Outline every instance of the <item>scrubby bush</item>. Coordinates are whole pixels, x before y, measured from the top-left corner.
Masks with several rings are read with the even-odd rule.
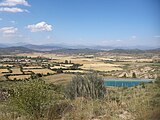
[[[55,70],[58,72],[56,73],[63,73],[63,71],[61,67],[60,69]]]
[[[46,84],[42,80],[36,79],[37,80],[32,80],[19,83],[18,83],[14,89],[13,95],[12,93],[11,95],[10,102],[13,107],[13,109],[22,114],[27,114],[25,115],[33,116],[33,118],[38,120],[39,118],[43,116],[44,112],[47,108],[47,106],[51,103],[52,97],[51,93],[47,88]]]
[[[132,78],[137,78],[136,75],[136,73],[134,71],[132,74]]]
[[[68,60],[64,60],[66,61],[63,63],[68,64],[69,63]]]
[[[106,94],[106,90],[103,79],[101,79],[103,78],[97,75],[99,74],[95,73],[90,73],[88,74],[83,76],[81,75],[76,75],[76,76],[72,78],[72,80],[67,86],[66,91],[67,91],[66,93],[67,97],[71,99],[75,99],[77,97],[82,97],[95,99],[99,99],[104,98],[105,94]]]
[[[158,76],[155,82],[160,88],[160,76]]]

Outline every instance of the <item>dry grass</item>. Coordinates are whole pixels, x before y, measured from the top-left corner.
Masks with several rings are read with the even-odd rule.
[[[54,60],[51,61],[54,62],[64,62],[66,60],[71,60],[72,62],[73,63],[82,64],[84,65],[80,68],[87,70],[91,70],[90,69],[94,70],[103,71],[121,70],[122,70],[119,66],[121,65],[111,64],[106,64],[103,62],[101,61],[105,59],[106,60],[114,60],[114,59],[99,57],[87,58],[80,56],[76,55],[72,56],[64,55],[48,54],[40,53],[33,53],[31,54],[22,54],[20,55],[24,55],[32,57],[35,56],[33,57],[41,56],[54,59]],[[67,68],[68,67],[72,66],[72,64],[68,64],[64,65],[51,67],[51,69]]]
[[[145,88],[141,86],[133,87],[129,88],[113,87],[107,87],[107,95],[104,99],[96,100],[80,97],[73,100],[59,100],[58,105],[60,106],[55,110],[59,110],[55,111],[61,115],[58,120],[111,120],[159,120],[160,118],[160,113],[159,102],[160,96],[159,91],[159,87],[157,86],[153,83],[154,84],[149,84],[145,85]],[[9,111],[3,113],[0,111],[0,120],[26,120],[25,117],[27,116],[20,116],[19,118],[14,116],[9,116],[13,113],[7,112]],[[54,75],[45,77],[42,79],[49,79],[44,81],[49,82],[51,80],[53,80],[56,84],[57,82],[62,80],[62,81],[67,77],[71,77],[71,75],[67,74],[57,74],[59,75]],[[53,111],[57,108],[52,106],[54,110],[50,113],[52,114],[47,114],[45,118],[42,118],[42,120],[49,120],[49,118],[54,117],[55,117]],[[1,106],[5,104],[1,103],[0,106],[0,110],[3,110]],[[66,109],[62,109],[67,107],[70,106],[70,110]],[[67,104],[61,104],[63,103],[69,103]],[[8,108],[7,104],[5,107]],[[28,120],[32,120],[30,119],[28,118]],[[54,120],[54,118],[51,119]]]
[[[0,73],[0,77],[3,77],[1,76],[5,75]]]
[[[35,74],[40,73],[41,74],[45,74],[49,73],[52,74],[56,73],[56,72],[49,69],[28,69],[26,70],[31,71],[35,73]],[[26,71],[25,69],[24,71]]]
[[[56,66],[52,67],[49,68],[53,69],[60,69],[61,68],[66,69],[68,67],[59,66]]]
[[[22,74],[22,71],[21,73],[20,68],[13,68],[11,69],[12,71],[11,75],[12,74]]]
[[[60,64],[65,67],[69,67],[73,66],[73,64]]]
[[[7,64],[0,64],[0,66],[5,67],[9,66],[7,67],[13,67],[13,65]]]
[[[63,70],[64,73],[69,73],[67,72],[76,73],[87,73],[87,71],[81,70]]]
[[[41,69],[43,67],[39,66],[30,66],[26,67],[23,67],[23,69]]]
[[[19,75],[15,76],[9,76],[9,79],[14,80],[15,78],[18,79],[22,79],[22,80],[26,78],[29,78],[31,76],[29,75]]]
[[[3,77],[4,73],[3,75],[3,72],[8,72],[8,70],[6,69],[0,69],[0,77]]]
[[[121,70],[123,69],[118,66],[119,65],[111,64],[107,64],[100,62],[96,62],[98,63],[90,64],[85,64],[80,68],[88,70],[93,69],[91,70],[105,71],[119,70]]]
[[[8,72],[8,70],[6,69],[0,69],[0,73],[4,72]]]
[[[52,75],[43,77],[42,79],[46,81],[46,83],[66,83],[70,81],[74,75],[72,74],[55,74],[57,75]]]

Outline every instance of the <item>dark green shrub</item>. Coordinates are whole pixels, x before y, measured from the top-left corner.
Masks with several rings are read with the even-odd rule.
[[[66,61],[63,63],[68,64],[69,63],[68,60],[64,60]]]
[[[136,75],[134,71],[132,74],[132,78],[136,78]]]
[[[37,73],[36,75],[37,77],[41,77],[44,76],[40,73]]]
[[[123,78],[126,78],[126,72],[123,76]]]
[[[145,83],[143,81],[141,84],[142,88],[145,88]]]
[[[155,83],[159,86],[160,86],[160,79],[159,75],[156,79]]]
[[[63,70],[61,68],[56,70],[58,74],[59,73],[63,73]]]

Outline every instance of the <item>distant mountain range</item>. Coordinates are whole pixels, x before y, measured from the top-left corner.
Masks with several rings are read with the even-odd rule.
[[[52,50],[43,51],[46,49],[50,49],[45,46],[39,46],[41,47],[33,46],[34,47],[29,46],[30,48],[34,48],[34,49],[30,49],[26,47],[20,46],[15,46],[13,47],[6,47],[0,48],[0,55],[12,55],[20,53],[24,53],[39,52],[44,52],[64,54],[93,54],[101,52],[115,53],[118,54],[140,54],[151,53],[158,54],[159,56],[160,52],[160,48],[148,50],[131,49],[120,49],[106,50],[108,51],[104,50],[92,49],[87,48],[75,49],[71,49],[65,48],[55,47],[53,51],[53,48],[51,48]],[[39,49],[41,48],[44,50],[37,50]],[[35,48],[37,49],[36,51]]]
[[[64,43],[60,44],[53,44],[37,45],[24,43],[22,42],[23,43],[19,43],[1,44],[0,42],[0,48],[15,47],[19,47],[17,46],[23,47],[34,50],[41,51],[50,51],[54,50],[67,49],[87,49],[85,48],[89,49],[104,50],[122,49],[133,49],[144,50],[157,49],[155,48],[157,47],[145,46],[108,46],[92,45],[87,45],[89,46],[85,45],[87,46],[83,45],[72,45],[62,44]],[[156,48],[160,48],[160,46],[159,46]]]
[[[160,54],[160,48],[144,47],[142,47],[142,46],[137,49],[136,47],[123,47],[105,46],[84,46],[80,45],[76,46],[76,45],[74,46],[62,44],[58,44],[42,45],[37,45],[22,43],[17,43],[13,44],[0,44],[0,55],[6,55],[20,53],[37,52],[47,52],[45,51],[52,53],[56,53],[79,54],[79,53],[92,54],[100,52],[102,52],[106,51],[110,53],[116,53],[120,54],[121,53],[132,54],[136,54],[153,53]]]
[[[36,45],[30,44],[20,43],[16,43],[14,44],[0,44],[0,48],[14,47],[23,47],[34,50],[43,51],[49,51],[54,50],[61,49],[63,48],[58,46],[54,45],[49,46],[51,45]]]
[[[63,49],[63,47],[52,45],[54,46],[51,46],[47,45],[49,46],[45,45],[38,45],[26,44],[28,45],[23,45],[23,47],[27,47],[26,48],[40,51],[49,51],[54,50]]]

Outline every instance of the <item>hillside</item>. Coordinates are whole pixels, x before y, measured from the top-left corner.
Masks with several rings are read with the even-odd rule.
[[[135,49],[116,49],[110,50],[107,52],[114,53],[119,53],[132,54],[138,54],[151,53],[160,53],[160,48],[158,48],[156,49],[145,50]]]
[[[85,54],[92,54],[100,52],[102,52],[102,50],[90,49],[87,48],[83,49],[62,49],[50,51],[53,53],[57,53],[70,54],[80,54],[78,53]]]
[[[23,45],[23,47],[25,47],[29,49],[40,51],[49,51],[54,50],[61,49],[63,48],[55,45],[54,46],[44,45],[38,45],[26,44],[28,45]]]
[[[19,53],[27,53],[35,51],[24,47],[18,46],[20,47],[10,47],[4,48],[0,48],[0,55],[11,55]]]
[[[5,55],[20,53],[37,52],[46,52],[60,54],[94,54],[100,52],[104,52],[120,54],[141,54],[150,53],[159,54],[160,52],[160,48],[154,49],[145,50],[135,49],[116,49],[108,50],[92,49],[88,48],[78,49],[62,48],[64,47],[54,46],[38,45],[26,44],[28,45],[19,46],[5,47],[7,46],[0,47],[0,55]]]

